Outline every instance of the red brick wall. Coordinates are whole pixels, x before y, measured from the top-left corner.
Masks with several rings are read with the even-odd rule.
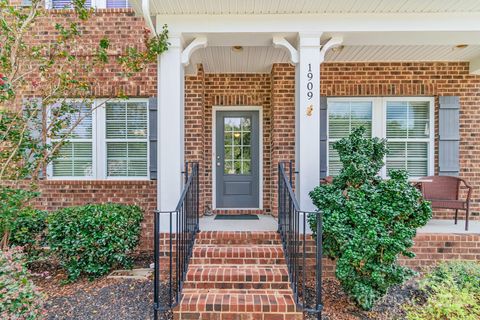
[[[419,234],[414,239],[415,244],[412,250],[416,255],[414,259],[403,258],[399,259],[399,263],[417,270],[421,271],[426,268],[433,266],[443,261],[463,260],[476,261],[480,261],[480,234],[474,234],[468,235],[462,234]],[[331,259],[323,258],[323,275],[328,278],[335,278],[335,264]]]
[[[200,65],[196,75],[188,76],[185,77],[185,158],[186,161],[193,161],[199,163],[199,172],[200,194],[199,209],[202,214],[205,210],[206,200],[205,191],[206,180],[205,153],[205,110],[204,105],[205,75],[202,67]]]
[[[157,70],[156,63],[149,64],[140,72],[136,73],[130,77],[126,77],[124,71],[116,61],[117,56],[125,52],[126,47],[144,48],[144,34],[146,26],[143,18],[135,15],[133,9],[97,9],[86,22],[80,22],[75,19],[72,10],[49,10],[43,15],[38,18],[32,27],[26,42],[33,45],[46,44],[53,41],[58,35],[58,31],[54,29],[57,23],[67,26],[72,22],[78,22],[82,33],[76,48],[79,59],[91,59],[98,47],[100,40],[105,38],[109,40],[110,45],[108,52],[109,59],[107,63],[90,71],[78,68],[73,64],[74,71],[79,72],[78,79],[87,81],[93,90],[92,94],[97,97],[116,97],[120,94],[132,97],[146,97],[157,96]],[[32,86],[32,82],[42,83],[37,74],[32,74],[27,77],[25,87],[21,90],[23,96],[35,96],[36,89]]]
[[[201,66],[196,76],[187,76],[185,80],[185,155],[188,160],[201,162],[202,192],[202,202],[205,206],[212,207],[212,120],[212,106],[261,106],[263,115],[263,210],[258,213],[275,213],[276,207],[276,193],[277,165],[279,161],[294,159],[295,128],[294,100],[295,88],[295,69],[288,65],[275,64],[270,74],[205,74]],[[228,214],[230,211],[221,211]]]
[[[275,64],[270,75],[241,75],[229,74],[225,75],[203,74],[203,70],[195,77],[186,77],[186,113],[193,112],[188,105],[193,104],[197,119],[193,125],[186,119],[188,129],[196,127],[192,139],[187,139],[186,144],[187,159],[194,150],[198,154],[204,147],[203,167],[205,167],[204,199],[207,205],[211,205],[212,196],[211,192],[211,106],[215,104],[222,105],[246,105],[251,104],[264,105],[264,202],[265,212],[275,212],[276,194],[277,165],[279,161],[294,159],[294,113],[295,67],[289,64]],[[476,120],[480,117],[480,112],[477,105],[480,101],[480,77],[468,74],[468,63],[460,62],[435,62],[397,63],[324,63],[321,68],[321,95],[331,96],[434,96],[436,100],[435,142],[438,151],[438,95],[461,95],[461,175],[474,186],[472,209],[472,219],[480,219],[480,159],[476,155],[480,145],[476,141],[474,129]],[[204,119],[199,108],[201,101],[199,93],[190,92],[190,82],[197,82],[197,92],[199,88],[198,77],[204,77],[203,100],[204,107],[203,111]],[[452,212],[442,210],[435,210],[434,218],[452,219]],[[437,172],[438,158],[436,154],[435,159],[435,167]],[[203,135],[203,143],[197,139]],[[266,88],[269,81],[271,85],[270,89]],[[268,89],[271,96],[268,102]],[[463,212],[459,213],[463,219]]]
[[[466,179],[474,188],[472,199],[472,219],[480,219],[480,151],[480,144],[477,137],[478,133],[477,124],[480,119],[480,76],[469,74],[469,66],[467,62],[387,62],[383,63],[324,63],[321,67],[321,94],[328,96],[432,96],[436,97],[435,128],[436,153],[435,160],[435,171],[438,172],[438,95],[460,95],[460,131],[461,135],[460,148],[460,176]],[[434,218],[444,218],[453,219],[453,212],[435,210]],[[459,215],[463,220],[464,215],[461,210]]]
[[[269,165],[271,162],[270,158],[271,124],[271,80],[269,74],[205,74],[204,135],[204,161],[205,173],[204,198],[207,205],[212,206],[212,135],[213,121],[212,114],[213,106],[261,106],[263,113],[263,179],[268,182],[270,179],[271,169]],[[271,185],[264,182],[263,191],[263,213],[271,213],[270,192]]]
[[[109,62],[102,67],[82,75],[88,78],[93,90],[93,95],[97,97],[116,97],[121,92],[129,97],[149,97],[157,95],[157,68],[156,63],[148,64],[145,69],[129,78],[125,77],[121,68],[116,62],[116,57],[128,47],[144,48],[143,40],[144,30],[146,26],[143,18],[135,15],[133,9],[98,9],[87,22],[80,24],[83,35],[79,44],[82,59],[90,59],[99,42],[103,38],[108,38],[110,42],[109,55]],[[156,181],[56,181],[40,181],[39,186],[41,195],[35,204],[39,208],[53,210],[63,207],[93,203],[114,202],[126,204],[137,204],[145,210],[145,218],[142,224],[142,231],[140,248],[144,250],[152,248],[153,242],[152,232],[153,228],[153,211],[156,207]],[[55,28],[55,24],[69,25],[74,19],[70,10],[49,10],[37,20],[27,41],[33,44],[46,44],[59,35]],[[22,89],[18,101],[24,96],[35,96],[35,88],[31,86],[31,81],[36,80],[36,75],[31,75]]]
[[[274,215],[277,215],[277,209],[278,205],[277,198],[278,163],[282,161],[295,161],[295,68],[288,64],[274,64],[271,71],[272,81],[272,118],[271,149],[272,157],[271,170],[272,174],[270,183],[271,187],[272,211]],[[292,175],[293,179],[296,176]]]

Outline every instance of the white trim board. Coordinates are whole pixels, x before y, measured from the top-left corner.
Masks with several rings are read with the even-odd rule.
[[[212,168],[212,210],[263,210],[263,138],[263,108],[260,106],[212,106],[212,130],[211,134],[212,138],[212,157],[211,162]],[[259,208],[243,208],[239,209],[231,208],[217,208],[216,205],[216,137],[215,133],[216,123],[216,111],[255,111],[259,112]]]

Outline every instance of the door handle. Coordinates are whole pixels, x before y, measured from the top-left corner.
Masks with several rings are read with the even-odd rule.
[[[221,166],[221,162],[217,162],[217,166],[220,167]]]

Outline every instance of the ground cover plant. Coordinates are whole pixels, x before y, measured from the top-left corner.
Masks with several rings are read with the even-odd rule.
[[[469,262],[456,261],[441,264],[430,272],[426,274],[425,278],[420,282],[420,288],[425,292],[428,297],[426,302],[416,301],[406,307],[407,312],[406,317],[409,320],[440,320],[444,319],[455,320],[473,320],[480,319],[480,263],[476,262]]]
[[[26,267],[23,255],[20,248],[16,247],[12,247],[7,250],[0,250],[0,319],[20,319],[31,320],[42,319],[44,315],[43,305],[44,297],[37,289],[30,279],[30,275]]]

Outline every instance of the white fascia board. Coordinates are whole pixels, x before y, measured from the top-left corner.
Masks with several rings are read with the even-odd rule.
[[[259,32],[274,33],[289,32],[310,33],[333,32],[397,32],[460,31],[480,31],[480,13],[430,13],[428,14],[296,14],[239,15],[159,15],[157,19],[162,24],[166,23],[172,32],[191,33],[218,33]]]
[[[469,61],[469,70],[471,74],[475,74],[480,75],[480,56],[478,56],[473,59]]]

